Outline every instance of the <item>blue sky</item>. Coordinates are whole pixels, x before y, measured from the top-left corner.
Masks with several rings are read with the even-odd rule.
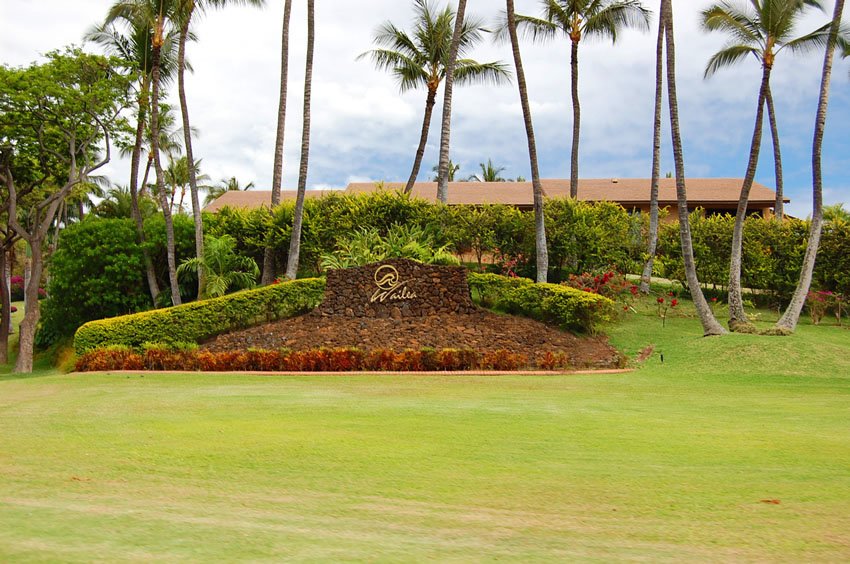
[[[343,187],[350,181],[407,179],[418,140],[425,97],[423,90],[400,95],[392,78],[355,57],[370,48],[374,29],[386,19],[407,28],[411,17],[410,2],[401,0],[317,1],[317,34],[314,76],[310,187]],[[270,188],[277,102],[282,1],[269,2],[264,10],[236,7],[208,14],[197,26],[199,41],[188,48],[195,71],[187,85],[193,123],[201,131],[194,150],[213,181],[233,175],[262,189]],[[581,177],[648,177],[650,172],[655,33],[626,32],[614,47],[608,42],[584,43],[580,51],[582,112]],[[724,36],[706,34],[698,30],[698,14],[709,0],[675,1],[680,104],[687,173],[693,177],[742,177],[745,172],[761,69],[754,58],[704,81],[703,72],[708,57],[724,45]],[[478,163],[491,159],[510,176],[529,176],[528,159],[516,85],[467,87],[455,90],[452,155],[463,177],[477,172]],[[772,78],[785,164],[786,194],[793,200],[789,212],[804,217],[811,209],[811,147],[822,55],[799,57],[783,52]],[[104,16],[110,0],[0,0],[0,57],[5,64],[21,65],[37,59],[39,54],[80,40],[86,29]],[[543,177],[568,177],[571,116],[567,41],[560,39],[546,45],[523,45],[523,49]],[[828,203],[850,201],[850,143],[844,129],[850,118],[849,62],[838,60],[835,69],[824,152],[825,197]],[[294,2],[284,183],[293,188],[297,180],[305,35],[304,1]],[[438,156],[440,106],[438,102],[420,178],[428,178]],[[493,21],[504,4],[499,0],[469,0],[468,12]],[[756,180],[774,187],[772,149],[767,135]],[[473,53],[476,59],[512,61],[509,46],[487,43]],[[116,159],[107,172],[116,183],[127,183],[128,163]],[[814,12],[800,26],[806,32],[826,21],[828,15]],[[517,12],[538,14],[537,0],[517,0]],[[668,141],[661,170],[673,170]],[[656,1],[646,2],[655,11]]]

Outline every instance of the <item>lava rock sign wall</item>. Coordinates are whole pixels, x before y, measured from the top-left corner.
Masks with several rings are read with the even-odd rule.
[[[428,265],[406,259],[389,259],[383,262],[348,269],[332,270],[328,272],[325,299],[317,311],[325,316],[389,318],[419,317],[444,313],[471,313],[477,310],[471,299],[465,269],[461,267]]]

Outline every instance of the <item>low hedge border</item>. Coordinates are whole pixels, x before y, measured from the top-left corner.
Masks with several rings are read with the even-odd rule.
[[[185,343],[197,343],[220,334],[305,313],[317,307],[324,297],[325,279],[313,278],[290,281],[179,306],[89,322],[80,327],[75,334],[74,346],[77,356],[93,350],[115,345],[129,347],[140,351],[145,343],[154,342],[169,346]],[[468,280],[473,299],[481,306],[529,317],[576,332],[596,333],[601,325],[613,319],[615,312],[615,302],[602,296],[555,284],[536,284],[526,278],[510,278],[494,274],[469,273]]]
[[[324,279],[313,278],[290,281],[178,306],[89,322],[80,327],[75,334],[74,347],[77,355],[82,355],[89,351],[113,345],[121,345],[140,350],[146,342],[158,342],[168,345],[191,342],[196,343],[220,334],[262,323],[294,316],[315,309],[323,299],[325,284]]]
[[[473,298],[482,307],[494,308],[508,313],[526,316],[573,331],[593,334],[597,332],[602,325],[615,319],[617,305],[610,299],[600,295],[579,290],[568,286],[545,283],[537,283],[525,278],[510,278],[493,274],[469,273],[468,280]]]
[[[101,348],[87,352],[78,359],[74,369],[78,372],[129,370],[228,372],[338,372],[429,371],[508,370],[513,371],[534,366],[525,355],[502,350],[482,354],[468,349],[425,349],[396,352],[389,350],[363,351],[355,348],[317,349],[302,351],[274,350],[259,350],[216,352],[199,349],[195,346],[166,346],[148,343],[141,354],[131,347],[118,345]],[[538,368],[551,370],[568,366],[568,357],[562,353],[547,353],[536,363]]]

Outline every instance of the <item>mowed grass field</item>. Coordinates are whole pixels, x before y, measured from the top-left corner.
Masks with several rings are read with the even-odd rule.
[[[29,378],[0,375],[0,561],[350,561],[522,561],[609,560],[688,561],[850,561],[850,330],[806,325],[790,338],[743,336],[703,339],[694,319],[672,318],[662,330],[659,318],[635,315],[612,331],[612,341],[631,356],[651,343],[656,351],[636,372],[615,375],[503,376],[312,376],[61,374],[46,369]]]

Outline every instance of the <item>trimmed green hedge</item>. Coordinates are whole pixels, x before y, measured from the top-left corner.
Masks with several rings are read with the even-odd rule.
[[[525,278],[510,278],[493,274],[484,274],[470,273],[468,279],[473,298],[484,307],[491,307],[513,314],[518,314],[556,325],[563,329],[589,333],[595,333],[601,325],[614,319],[615,313],[615,303],[606,297],[561,285],[551,284],[536,284]]]
[[[75,334],[74,344],[77,355],[105,346],[122,345],[140,349],[145,342],[155,342],[170,345],[189,342],[198,342],[223,333],[269,321],[290,317],[312,310],[322,301],[325,287],[325,279],[300,279],[179,306],[90,322],[80,327]]]

